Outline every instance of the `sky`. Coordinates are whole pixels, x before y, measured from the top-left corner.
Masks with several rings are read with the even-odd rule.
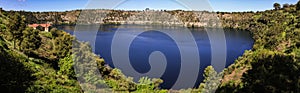
[[[147,8],[153,9],[156,10],[177,10],[175,9],[189,10],[188,8],[175,0],[102,0],[98,2],[95,2],[95,0],[0,0],[0,7],[1,7],[5,10],[13,10],[38,11],[63,11],[81,9],[93,8],[104,9],[108,9],[131,10],[143,10]],[[201,5],[209,6],[215,11],[235,12],[240,11],[261,11],[271,9],[273,9],[273,4],[276,2],[283,4],[287,3],[289,4],[293,4],[297,3],[298,0],[207,0],[208,2],[204,4],[198,4]],[[201,2],[204,0],[183,0],[195,4],[194,2]],[[122,3],[118,2],[117,3],[114,1],[123,1]],[[90,6],[92,5],[93,7]]]

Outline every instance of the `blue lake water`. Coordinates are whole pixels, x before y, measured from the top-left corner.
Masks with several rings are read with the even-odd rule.
[[[99,55],[105,59],[106,63],[112,67],[115,67],[112,60],[111,49],[113,38],[116,32],[116,30],[120,31],[124,31],[123,36],[128,37],[134,36],[132,34],[133,29],[138,29],[142,28],[147,31],[140,34],[133,38],[135,38],[130,45],[129,50],[129,55],[130,63],[135,70],[140,73],[147,73],[151,69],[158,69],[156,68],[151,68],[149,61],[149,57],[151,53],[155,51],[159,51],[165,55],[167,62],[166,70],[160,78],[164,80],[164,83],[160,86],[167,89],[172,87],[177,79],[180,71],[180,67],[182,63],[181,61],[180,52],[178,47],[172,38],[168,35],[164,33],[154,30],[149,29],[145,26],[127,26],[118,30],[118,26],[114,26],[108,25],[110,26],[102,26],[96,34],[96,42],[93,48],[95,49],[95,53]],[[245,50],[248,50],[252,48],[254,42],[251,35],[249,31],[245,31],[230,29],[224,29],[224,33],[226,40],[226,53],[227,51],[226,60],[226,67],[233,63],[237,58],[243,54]],[[205,67],[211,65],[212,56],[211,55],[211,46],[209,37],[207,32],[203,29],[197,28],[192,29],[188,29],[191,31],[193,38],[194,38],[198,48],[201,64],[191,64],[194,65],[200,65],[199,73],[197,76],[198,78],[196,84],[195,82],[195,87],[197,87],[203,79],[203,71]],[[86,26],[87,27],[80,27],[82,30],[75,33],[80,33],[80,36],[83,36],[82,41],[89,41],[87,40],[93,37],[84,34],[89,33],[90,27]],[[73,34],[74,27],[70,26],[63,26],[58,28],[66,31]],[[126,76],[126,70],[121,69],[125,74]],[[182,41],[185,42],[193,42],[191,41]],[[175,28],[171,28],[170,31]]]

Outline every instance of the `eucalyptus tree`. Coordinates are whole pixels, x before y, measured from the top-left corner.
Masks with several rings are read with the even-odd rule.
[[[280,9],[281,5],[278,3],[274,3],[273,6],[275,9],[276,10]]]
[[[20,15],[20,14],[16,12],[16,13],[13,14],[15,15],[10,15],[9,17],[10,21],[6,24],[7,28],[7,30],[9,33],[8,39],[12,41],[13,41],[13,47],[16,48],[16,42],[19,42],[19,44],[22,39],[22,31],[25,30],[26,26],[25,21],[25,17]]]

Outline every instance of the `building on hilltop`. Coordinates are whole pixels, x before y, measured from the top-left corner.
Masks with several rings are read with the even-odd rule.
[[[45,32],[49,32],[49,27],[53,26],[50,24],[29,24],[28,26],[33,28],[36,29],[38,28],[36,27],[40,27],[39,26],[43,28]]]

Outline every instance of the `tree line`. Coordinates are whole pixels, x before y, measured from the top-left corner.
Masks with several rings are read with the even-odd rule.
[[[25,15],[20,12],[9,12],[0,10],[0,20],[1,34],[0,39],[1,75],[0,86],[9,92],[83,92],[81,85],[92,90],[88,92],[97,92],[101,91],[101,85],[107,85],[115,91],[119,92],[123,91],[130,92],[162,92],[164,93],[173,90],[164,90],[159,88],[159,84],[163,82],[161,79],[152,79],[145,77],[140,79],[138,83],[133,82],[132,78],[124,76],[120,70],[111,68],[105,64],[104,60],[93,54],[88,43],[78,42],[75,37],[61,30],[53,29],[49,32],[42,32],[37,29],[27,27],[26,24],[30,23]],[[225,75],[221,79],[217,78],[219,75],[212,66],[207,67],[204,74],[205,80],[196,88],[185,90],[178,90],[178,92],[190,91],[195,92],[241,92],[300,92],[299,72],[300,66],[300,8],[300,2],[294,5],[284,5],[282,8],[280,4],[274,4],[274,10],[268,10],[261,12],[243,12],[229,13],[219,12],[221,20],[225,27],[232,28],[249,30],[253,34],[254,44],[253,49],[246,51],[243,56],[239,57],[233,64],[220,73]],[[74,69],[74,65],[79,65],[79,67],[89,67],[88,62],[96,62],[97,68],[77,68],[80,70],[91,70],[91,73],[81,73],[75,74]],[[99,69],[102,79],[98,77],[90,76],[94,69]],[[77,53],[71,53],[75,42]],[[85,59],[89,59],[83,61],[77,60],[73,60],[74,58]],[[80,77],[83,81],[78,83],[77,77]],[[82,62],[80,65],[77,61]]]

